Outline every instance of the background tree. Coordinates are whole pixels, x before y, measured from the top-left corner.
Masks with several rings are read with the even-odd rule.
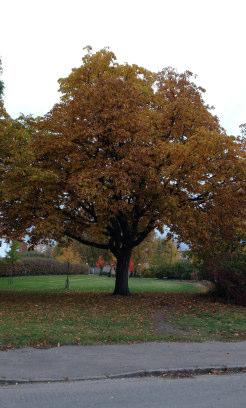
[[[152,231],[144,240],[144,241],[134,248],[133,252],[134,268],[135,274],[137,275],[141,274],[149,268],[151,264],[152,259],[156,250],[157,239],[156,235],[154,231]]]
[[[97,259],[102,254],[102,250],[99,249],[94,247],[85,245],[78,242],[79,241],[74,241],[76,246],[76,249],[85,263],[91,267],[95,267]]]
[[[154,231],[148,235],[148,236],[138,247],[134,248],[133,254],[134,266],[135,273],[139,274],[143,273],[148,275],[148,271],[150,267],[155,266],[159,266],[162,264],[172,264],[178,262],[181,258],[181,254],[178,249],[174,241],[171,239],[169,239],[158,236]]]
[[[162,238],[156,238],[156,243],[155,250],[153,253],[151,260],[152,265],[156,265],[155,266],[163,264],[169,264],[169,265],[173,264],[177,262],[181,259],[181,255],[175,243],[172,239]]]
[[[77,241],[73,241],[76,248],[76,250],[80,255],[84,262],[85,263],[92,268],[96,266],[97,261],[100,256],[104,259],[107,264],[111,264],[112,259],[112,255],[110,251],[109,250],[105,250],[82,244]]]
[[[67,266],[67,274],[65,284],[65,289],[69,289],[70,285],[69,279],[70,269],[70,265],[73,264],[81,264],[82,261],[80,255],[76,249],[76,248],[74,244],[71,240],[67,241],[67,242],[60,244],[57,245],[53,252],[53,254],[57,260],[61,261],[62,262],[66,262]]]
[[[10,247],[9,248],[6,252],[6,258],[5,256],[6,261],[10,264],[10,269],[9,267],[10,272],[9,277],[9,283],[12,284],[13,284],[13,278],[14,268],[16,263],[20,258],[19,248],[20,244],[19,242],[14,240],[10,243]]]
[[[8,165],[8,174],[2,171],[1,226],[2,232],[7,235],[18,236],[25,234],[27,229],[33,243],[45,239],[59,239],[65,235],[83,244],[111,251],[117,260],[115,294],[128,295],[128,267],[132,252],[155,228],[162,230],[164,224],[186,241],[192,241],[194,236],[192,229],[197,225],[206,236],[206,220],[221,218],[221,197],[227,204],[227,218],[233,219],[232,214],[235,209],[234,187],[240,188],[242,177],[239,141],[227,136],[203,99],[204,90],[196,85],[190,72],[179,74],[170,67],[156,74],[136,65],[119,64],[113,53],[107,50],[102,50],[94,54],[87,53],[80,68],[73,69],[69,77],[59,80],[61,99],[45,117],[20,123],[13,140],[13,146],[9,156],[4,152],[2,162]],[[24,153],[19,157],[16,153],[22,143]],[[31,136],[29,141],[26,137],[26,132]],[[9,152],[9,143],[6,148]]]

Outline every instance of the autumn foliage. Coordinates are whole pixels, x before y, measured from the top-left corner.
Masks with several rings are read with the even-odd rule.
[[[28,233],[33,242],[67,236],[84,244],[111,251],[117,260],[115,294],[128,295],[128,268],[132,252],[156,227],[161,231],[165,224],[183,240],[192,244],[198,239],[207,243],[213,235],[232,236],[239,227],[245,201],[245,165],[242,142],[227,135],[203,98],[204,90],[195,83],[193,74],[187,71],[181,74],[170,68],[155,73],[138,66],[118,63],[114,54],[107,50],[85,54],[81,67],[72,70],[68,78],[59,79],[61,99],[45,117],[18,121],[18,126],[10,125],[8,133],[0,123],[2,143],[1,202],[1,223],[2,235],[18,237]]]
[[[102,269],[105,265],[105,261],[102,255],[100,255],[97,260],[96,263],[96,267],[100,269]]]

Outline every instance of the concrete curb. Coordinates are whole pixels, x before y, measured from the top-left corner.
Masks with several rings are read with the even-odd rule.
[[[8,379],[0,378],[0,386],[8,385],[27,384],[61,383],[68,382],[96,381],[100,380],[132,378],[156,377],[171,378],[184,378],[196,376],[201,375],[218,375],[229,374],[246,373],[246,366],[227,366],[220,366],[218,367],[213,367],[197,368],[185,369],[181,368],[175,369],[169,369],[147,370],[136,371],[117,374],[90,377],[74,378],[65,377],[60,379],[42,379],[38,380],[26,379]]]

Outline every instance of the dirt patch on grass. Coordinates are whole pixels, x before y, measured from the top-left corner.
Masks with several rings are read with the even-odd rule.
[[[184,337],[185,338],[192,336],[196,334],[193,330],[188,327],[179,327],[173,323],[169,322],[167,319],[166,313],[162,311],[157,311],[153,316],[153,328],[157,335],[163,335],[168,337],[171,336],[176,336],[180,338]]]

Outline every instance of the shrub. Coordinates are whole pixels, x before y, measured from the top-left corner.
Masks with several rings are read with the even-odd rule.
[[[204,270],[204,275],[214,282],[216,287],[217,294],[227,299],[227,301],[233,302],[239,305],[246,306],[246,254],[242,252],[242,253],[237,254],[230,259],[223,259],[223,256],[219,259],[210,260],[209,266],[205,263]]]
[[[0,277],[13,276],[24,276],[47,275],[64,275],[68,274],[68,264],[65,262],[60,262],[53,258],[38,257],[34,256],[35,257],[22,257],[19,261],[12,265],[3,260],[0,263]],[[88,274],[88,266],[83,264],[69,264],[69,274]]]
[[[21,258],[34,258],[32,257],[39,258],[44,258],[53,259],[52,255],[48,254],[44,252],[44,253],[33,250],[29,250],[31,251],[26,251],[21,253]]]
[[[188,261],[180,261],[174,264],[164,264],[153,266],[150,270],[152,274],[153,277],[153,274],[156,278],[161,279],[166,279],[164,278],[173,279],[180,279],[185,280],[198,279],[198,272],[192,264]]]
[[[139,276],[145,278],[154,278],[155,276],[155,267],[148,267],[150,268],[145,268],[140,271]]]

